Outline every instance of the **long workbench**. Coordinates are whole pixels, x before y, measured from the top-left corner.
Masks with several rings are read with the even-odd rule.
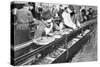
[[[15,53],[11,55],[15,56],[13,57],[12,58],[12,64],[16,65],[20,65],[29,60],[26,59],[33,57],[32,56],[39,53],[43,53],[44,56],[48,54],[49,52],[50,54],[50,51],[54,48],[59,48],[55,46],[58,46],[62,44],[65,44],[65,48],[66,50],[67,48],[66,52],[64,52],[69,54],[66,54],[68,57],[67,56],[66,60],[63,61],[68,62],[69,62],[72,57],[79,51],[77,50],[80,50],[85,42],[88,40],[89,36],[88,34],[81,39],[70,48],[68,50],[67,47],[67,45],[70,40],[72,40],[72,38],[75,38],[78,34],[83,33],[81,32],[87,30],[85,29],[90,29],[91,26],[95,24],[96,24],[97,20],[95,17],[95,19],[88,21],[81,25],[83,26],[79,29],[74,31],[67,35],[63,35],[60,39],[57,39],[51,43],[50,44],[41,46],[37,45],[31,41],[27,42],[27,43],[12,47],[12,51]],[[58,60],[60,64],[60,58],[59,60],[60,56],[58,59],[53,62],[54,63],[58,63]],[[18,56],[17,53],[21,53],[22,55],[19,54]],[[32,50],[31,51],[28,49],[32,48]],[[64,55],[62,55],[62,57],[65,56],[66,57],[65,55],[63,52]],[[24,50],[24,54],[23,52]],[[63,62],[62,60],[61,62]]]

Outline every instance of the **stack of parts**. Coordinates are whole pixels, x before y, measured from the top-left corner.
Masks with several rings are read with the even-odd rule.
[[[61,55],[66,51],[66,49],[58,48],[58,49],[54,51],[50,54],[48,55],[37,64],[50,64],[51,63]]]
[[[77,35],[77,37],[72,39],[68,44],[68,48],[72,47],[75,43],[79,41],[79,40],[89,32],[90,32],[90,30],[86,30],[85,32],[84,30],[83,36],[81,34]]]

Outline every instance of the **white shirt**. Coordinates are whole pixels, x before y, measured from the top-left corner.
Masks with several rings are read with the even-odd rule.
[[[64,19],[64,24],[74,29],[76,29],[76,26],[72,21],[70,14],[65,11],[62,13],[63,21]],[[69,10],[68,9],[68,11],[69,11]]]
[[[53,27],[53,23],[51,21],[50,26],[50,28],[45,27],[45,31],[46,35],[50,33]]]

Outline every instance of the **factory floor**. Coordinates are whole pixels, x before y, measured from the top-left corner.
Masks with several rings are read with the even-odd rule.
[[[71,62],[84,62],[93,61],[97,61],[97,29],[95,29],[95,31],[91,36],[91,37],[90,41],[87,42],[83,48],[83,50],[79,51],[73,58]]]

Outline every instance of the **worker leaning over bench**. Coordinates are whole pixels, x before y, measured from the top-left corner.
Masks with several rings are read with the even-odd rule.
[[[70,15],[71,11],[68,7],[65,7],[63,14],[62,12],[62,16],[64,23],[64,25],[70,27],[68,28],[76,29],[77,28],[75,24],[76,23],[73,23]]]

